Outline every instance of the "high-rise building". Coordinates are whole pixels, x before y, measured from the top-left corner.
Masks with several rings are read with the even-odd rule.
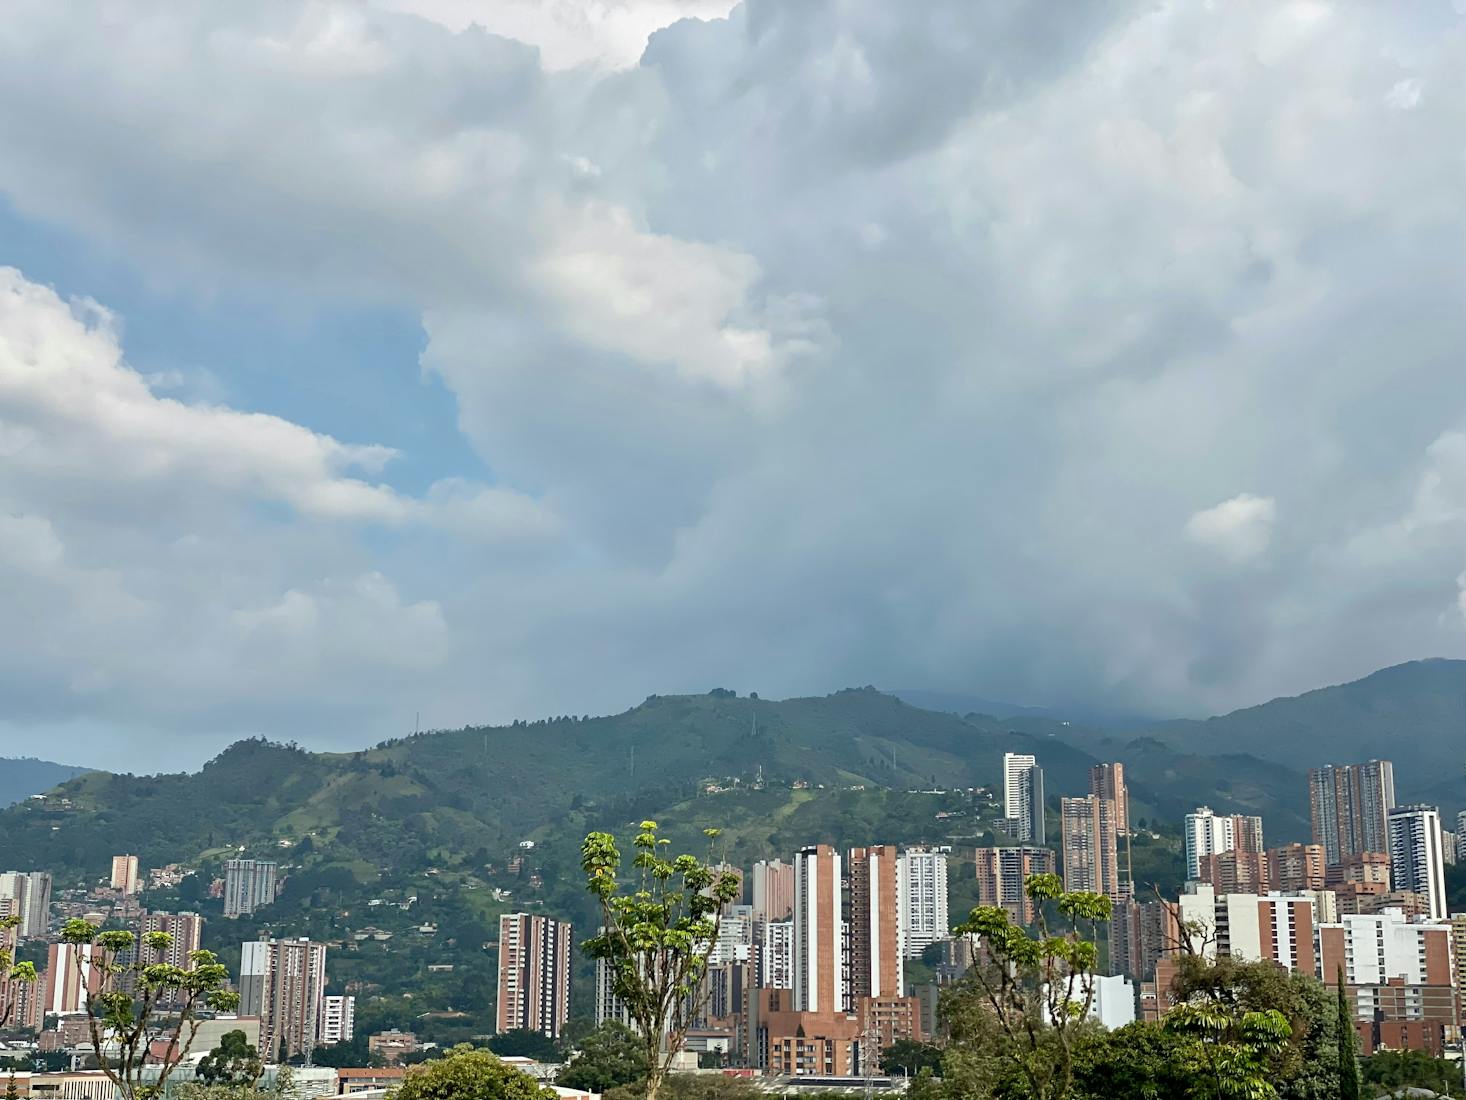
[[[948,847],[911,847],[902,852],[898,869],[901,910],[900,921],[904,939],[904,952],[907,958],[918,958],[931,943],[949,936],[948,879]]]
[[[1456,841],[1456,857],[1458,863],[1466,863],[1466,809],[1457,813],[1455,835]]]
[[[324,1016],[326,944],[302,938],[282,940],[248,941],[242,945],[239,986],[241,1016],[260,1016],[261,1056],[269,1061],[282,1060],[311,1051],[320,1040]]]
[[[329,1046],[344,1042],[350,1042],[354,1037],[354,995],[331,995],[323,998],[319,1043],[323,1046]]]
[[[49,927],[52,880],[51,873],[43,871],[7,872],[0,874],[0,897],[10,898],[15,904],[14,912],[20,916],[19,937],[23,939],[44,936]]]
[[[1412,891],[1425,897],[1428,915],[1432,920],[1446,917],[1446,902],[1440,817],[1438,807],[1417,804],[1395,807],[1388,814],[1389,851],[1391,862],[1392,889],[1396,891]]]
[[[191,954],[200,949],[204,919],[197,913],[185,912],[175,914],[164,912],[152,912],[143,915],[139,929],[143,937],[156,932],[165,932],[173,938],[167,948],[160,952],[152,952],[139,941],[139,949],[146,953],[144,963],[163,963],[185,969],[193,969]]]
[[[1013,819],[1019,817],[1021,806],[1020,781],[1023,772],[1036,766],[1036,759],[1034,755],[1009,752],[1003,754],[1004,793],[1004,810],[1006,818]]]
[[[1020,841],[1043,844],[1046,838],[1044,811],[1045,796],[1042,769],[1038,767],[1033,756],[1027,754],[1005,753],[1003,761],[1005,813],[1014,838]]]
[[[1110,927],[1110,969],[1112,973],[1127,975],[1139,981],[1148,981],[1154,976],[1157,964],[1162,957],[1181,953],[1183,943],[1178,904],[1160,899],[1143,902],[1125,898],[1114,906]]]
[[[896,845],[884,845],[850,849],[848,863],[850,908],[848,921],[851,989],[852,997],[900,997],[903,991],[904,955],[901,931],[901,896],[898,867],[900,859]]]
[[[1030,875],[1055,873],[1054,852],[1046,847],[1019,846],[999,848],[978,848],[975,853],[976,861],[977,896],[980,904],[1002,906],[1018,924],[1026,926],[1035,920],[1034,906],[1025,889],[1026,880]]]
[[[1090,794],[1095,797],[1109,799],[1116,803],[1115,816],[1117,833],[1123,837],[1130,832],[1129,815],[1128,792],[1124,774],[1124,765],[1118,762],[1094,764],[1090,770]]]
[[[87,944],[53,943],[49,945],[41,1011],[43,1015],[73,1013],[85,1010],[90,997],[101,991],[105,978],[103,966],[105,954],[102,948]]]
[[[757,927],[760,931],[758,985],[762,988],[792,989],[794,981],[793,958],[793,919],[767,922]]]
[[[1319,914],[1320,901],[1328,901],[1328,895],[1303,894],[1297,895],[1244,893],[1222,894],[1209,884],[1191,883],[1178,900],[1177,927],[1182,935],[1191,939],[1191,947],[1207,958],[1230,956],[1241,960],[1274,962],[1294,973],[1316,976],[1314,930],[1329,913]]]
[[[1320,980],[1334,987],[1341,967],[1366,1053],[1380,1045],[1437,1051],[1456,1027],[1457,1000],[1452,962],[1452,924],[1409,921],[1399,909],[1387,909],[1378,913],[1341,916],[1338,921],[1320,925],[1317,931]]]
[[[1214,886],[1218,893],[1266,893],[1269,888],[1269,869],[1268,858],[1265,853],[1229,850],[1201,857],[1197,880]]]
[[[514,913],[500,916],[500,931],[496,1033],[514,1030],[532,1030],[557,1039],[569,1018],[570,977],[570,959],[573,948],[571,924],[541,915]]]
[[[1205,805],[1185,817],[1183,836],[1188,880],[1199,880],[1201,872],[1201,861],[1203,857],[1230,851],[1263,853],[1262,822],[1260,817],[1244,815],[1218,815]]]
[[[1098,892],[1118,901],[1122,895],[1119,874],[1115,803],[1109,799],[1088,796],[1081,798],[1061,798],[1061,824],[1064,885],[1065,889]]]
[[[260,861],[249,859],[233,859],[225,861],[224,900],[224,916],[231,918],[254,913],[258,908],[272,904],[275,899],[277,864],[271,861]]]
[[[138,856],[129,854],[113,856],[110,883],[110,889],[118,890],[127,895],[136,894],[138,885]]]
[[[1388,851],[1388,813],[1396,805],[1392,763],[1375,759],[1364,764],[1332,765],[1309,771],[1310,804],[1314,842],[1324,846],[1326,864],[1337,864],[1347,857],[1367,852]]]
[[[1308,890],[1322,890],[1326,887],[1325,857],[1322,845],[1293,843],[1268,849],[1266,853],[1266,862],[1269,890],[1281,892],[1294,892]]]
[[[795,894],[793,912],[792,961],[793,965],[792,1010],[798,1012],[837,1012],[845,1008],[844,954],[840,855],[828,844],[802,848],[795,857]]]
[[[792,915],[794,892],[794,865],[778,860],[754,862],[749,880],[749,896],[755,920],[776,921],[786,920]]]
[[[613,971],[609,960],[599,957],[595,962],[595,1002],[593,1016],[597,1024],[614,1021],[630,1027],[631,1022],[629,1013],[620,997],[615,992]]]

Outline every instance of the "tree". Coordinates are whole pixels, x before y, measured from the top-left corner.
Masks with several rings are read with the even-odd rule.
[[[1169,1100],[1187,1095],[1189,1084],[1179,1064],[1180,1038],[1161,1027],[1146,1023],[1134,1023],[1113,1031],[1097,1034],[1079,1046],[1076,1058],[1075,1100],[1111,1100],[1122,1097],[1132,1100]]]
[[[1361,1088],[1356,1046],[1357,1038],[1348,999],[1344,968],[1341,963],[1337,973],[1337,1008],[1335,1024],[1338,1047],[1339,1100],[1360,1100]]]
[[[660,851],[670,841],[657,835],[657,822],[644,820],[633,842],[639,879],[635,892],[625,894],[618,879],[622,858],[610,833],[590,833],[582,844],[582,864],[589,890],[601,904],[602,932],[581,946],[593,958],[606,961],[611,973],[613,990],[642,1039],[647,1069],[645,1100],[654,1100],[686,1033],[711,991],[702,983],[718,934],[724,909],[738,898],[741,878],[710,856],[705,863],[689,853],[665,860]],[[705,829],[711,846],[721,830]]]
[[[508,1065],[489,1051],[462,1044],[451,1049],[446,1056],[409,1071],[394,1094],[394,1100],[556,1100],[557,1094],[551,1089],[543,1087],[528,1075]]]
[[[1100,893],[1064,890],[1058,875],[1042,874],[1027,878],[1024,890],[1037,905],[1036,936],[1015,924],[1006,910],[997,906],[977,906],[953,933],[974,936],[986,958],[979,958],[977,949],[964,981],[976,996],[978,1012],[968,1011],[959,1023],[950,1018],[954,1042],[968,1047],[967,1068],[993,1087],[1017,1080],[1030,1100],[1065,1100],[1073,1087],[1075,1042],[1086,1026],[1094,995],[1093,976],[1098,953],[1093,939],[1095,925],[1110,917],[1111,901]],[[1062,933],[1051,929],[1047,912],[1051,906],[1070,926]],[[1091,939],[1080,936],[1080,923],[1088,925]]]
[[[11,938],[22,921],[17,914],[0,919],[0,1031],[8,1026],[20,998],[21,986],[35,982],[37,978],[35,966],[30,962],[16,962]]]
[[[84,919],[71,919],[62,927],[61,940],[72,947],[71,954],[82,988],[94,989],[87,1002],[89,1031],[99,1067],[118,1090],[121,1100],[143,1100],[162,1095],[169,1076],[189,1051],[199,1026],[199,1011],[227,1012],[237,1008],[239,995],[227,989],[228,972],[211,951],[199,950],[189,954],[189,969],[147,960],[162,956],[174,939],[167,932],[146,933],[139,943],[130,931],[99,931]],[[159,1079],[150,1085],[142,1083],[142,1068],[157,1040],[166,1042]],[[115,1045],[117,1055],[107,1053],[109,1043]]]
[[[664,1100],[762,1100],[767,1094],[749,1079],[718,1074],[689,1074],[669,1074],[664,1083],[662,1094]],[[635,1086],[620,1086],[606,1094],[605,1100],[638,1100],[643,1093]]]
[[[605,1093],[614,1088],[644,1081],[647,1076],[647,1055],[640,1038],[626,1026],[609,1019],[597,1027],[586,1037],[573,1057],[557,1076],[556,1084],[587,1091]]]
[[[901,1038],[882,1051],[879,1064],[881,1073],[892,1076],[899,1074],[912,1078],[916,1077],[922,1068],[928,1068],[935,1073],[940,1073],[942,1062],[942,1049],[937,1045]]]
[[[1340,1041],[1336,1000],[1313,978],[1291,973],[1272,961],[1242,961],[1226,955],[1209,960],[1198,955],[1182,956],[1173,991],[1180,1002],[1216,1005],[1234,1015],[1249,1011],[1277,1010],[1289,1024],[1288,1040],[1269,1054],[1269,1076],[1281,1100],[1312,1100],[1338,1097],[1340,1089],[1339,1070]]]
[[[1215,1003],[1177,1005],[1164,1019],[1165,1030],[1183,1039],[1179,1061],[1191,1080],[1187,1095],[1200,1100],[1271,1100],[1278,1095],[1269,1077],[1269,1060],[1287,1041],[1291,1031],[1286,1016],[1275,1010],[1237,1012]]]
[[[232,1030],[222,1036],[219,1045],[201,1059],[196,1071],[197,1079],[206,1084],[253,1085],[263,1074],[264,1066],[255,1047],[247,1042],[247,1038],[243,1030]]]
[[[513,1056],[528,1057],[541,1062],[554,1062],[559,1060],[560,1052],[556,1042],[544,1033],[531,1029],[513,1029],[494,1035],[488,1042],[489,1050],[501,1056]]]

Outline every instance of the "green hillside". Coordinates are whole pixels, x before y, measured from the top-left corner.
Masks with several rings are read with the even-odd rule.
[[[1324,763],[1347,763],[1382,757],[1394,762],[1397,787],[1403,800],[1427,797],[1454,811],[1466,804],[1466,661],[1433,659],[1389,667],[1357,681],[1279,699],[1202,721],[1174,721],[1155,726],[1151,733],[1183,751],[1199,753],[1244,753],[1270,760],[1301,772]]]
[[[771,701],[720,690],[698,696],[654,697],[622,714],[426,733],[355,753],[326,754],[255,740],[235,744],[197,773],[143,777],[92,772],[64,784],[54,795],[0,812],[10,862],[85,877],[101,875],[119,849],[137,852],[145,865],[206,860],[241,850],[260,855],[281,851],[281,842],[303,847],[305,863],[324,859],[388,872],[426,866],[440,853],[495,852],[545,827],[560,827],[572,809],[627,803],[658,810],[690,797],[709,781],[750,786],[761,772],[772,788],[799,783],[908,789],[1000,784],[1001,755],[1008,750],[1035,752],[1045,769],[1049,796],[1084,793],[1093,757],[1061,741],[1064,725],[1023,720],[1021,730],[999,720],[924,711],[868,688],[818,698]],[[1199,801],[1268,814],[1271,835],[1290,840],[1299,833],[1305,794],[1301,777],[1239,756],[1223,769],[1150,740],[1115,751],[1130,767],[1135,800],[1155,816],[1174,818]]]
[[[70,778],[85,773],[88,769],[31,758],[0,758],[0,807],[7,806],[43,792]]]

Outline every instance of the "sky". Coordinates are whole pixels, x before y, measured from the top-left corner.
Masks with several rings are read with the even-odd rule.
[[[780,697],[868,684],[1159,715],[1215,713],[1428,656],[1466,656],[1466,18],[1459,4],[931,1],[847,0],[263,0],[259,3],[14,0],[0,24],[0,623],[0,751],[133,771],[191,768],[241,735],[351,749],[412,730],[626,709],[648,695],[726,687]]]

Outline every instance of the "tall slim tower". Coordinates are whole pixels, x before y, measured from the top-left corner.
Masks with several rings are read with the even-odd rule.
[[[1368,852],[1385,852],[1389,851],[1388,816],[1396,804],[1392,763],[1375,759],[1363,764],[1331,765],[1309,771],[1310,802],[1314,843],[1324,846],[1326,863],[1335,866],[1349,857]]]
[[[52,878],[50,872],[42,871],[0,873],[0,896],[13,900],[12,915],[17,915],[22,919],[18,931],[20,938],[39,937],[45,935],[49,927]]]
[[[840,856],[829,844],[802,848],[795,857],[795,887],[792,954],[794,977],[792,1004],[795,1011],[839,1012],[844,1006],[841,875]]]
[[[1003,758],[1005,815],[1009,819],[1015,839],[1040,844],[1045,842],[1043,770],[1037,766],[1035,757],[1029,754],[1005,753]]]
[[[260,1054],[266,1061],[273,1061],[309,1053],[320,1042],[324,1017],[323,1004],[327,980],[325,970],[326,944],[302,938],[284,940],[248,941],[242,944],[239,989],[241,998],[239,1014],[260,1016]]]
[[[895,845],[851,849],[849,855],[850,915],[849,924],[852,998],[902,996],[904,971],[904,946],[901,935],[899,854]]]
[[[557,1040],[569,1018],[570,974],[570,956],[573,948],[571,923],[540,915],[513,913],[500,916],[500,932],[496,1031],[533,1030]]]
[[[1117,835],[1124,847],[1121,869],[1121,893],[1127,897],[1134,897],[1129,801],[1123,762],[1098,763],[1090,768],[1090,793],[1092,797],[1113,801]]]
[[[1392,808],[1388,818],[1389,848],[1391,867],[1392,889],[1399,891],[1412,891],[1423,896],[1427,903],[1427,914],[1432,920],[1445,918],[1447,908],[1444,878],[1444,859],[1442,833],[1438,808],[1421,804]]]

